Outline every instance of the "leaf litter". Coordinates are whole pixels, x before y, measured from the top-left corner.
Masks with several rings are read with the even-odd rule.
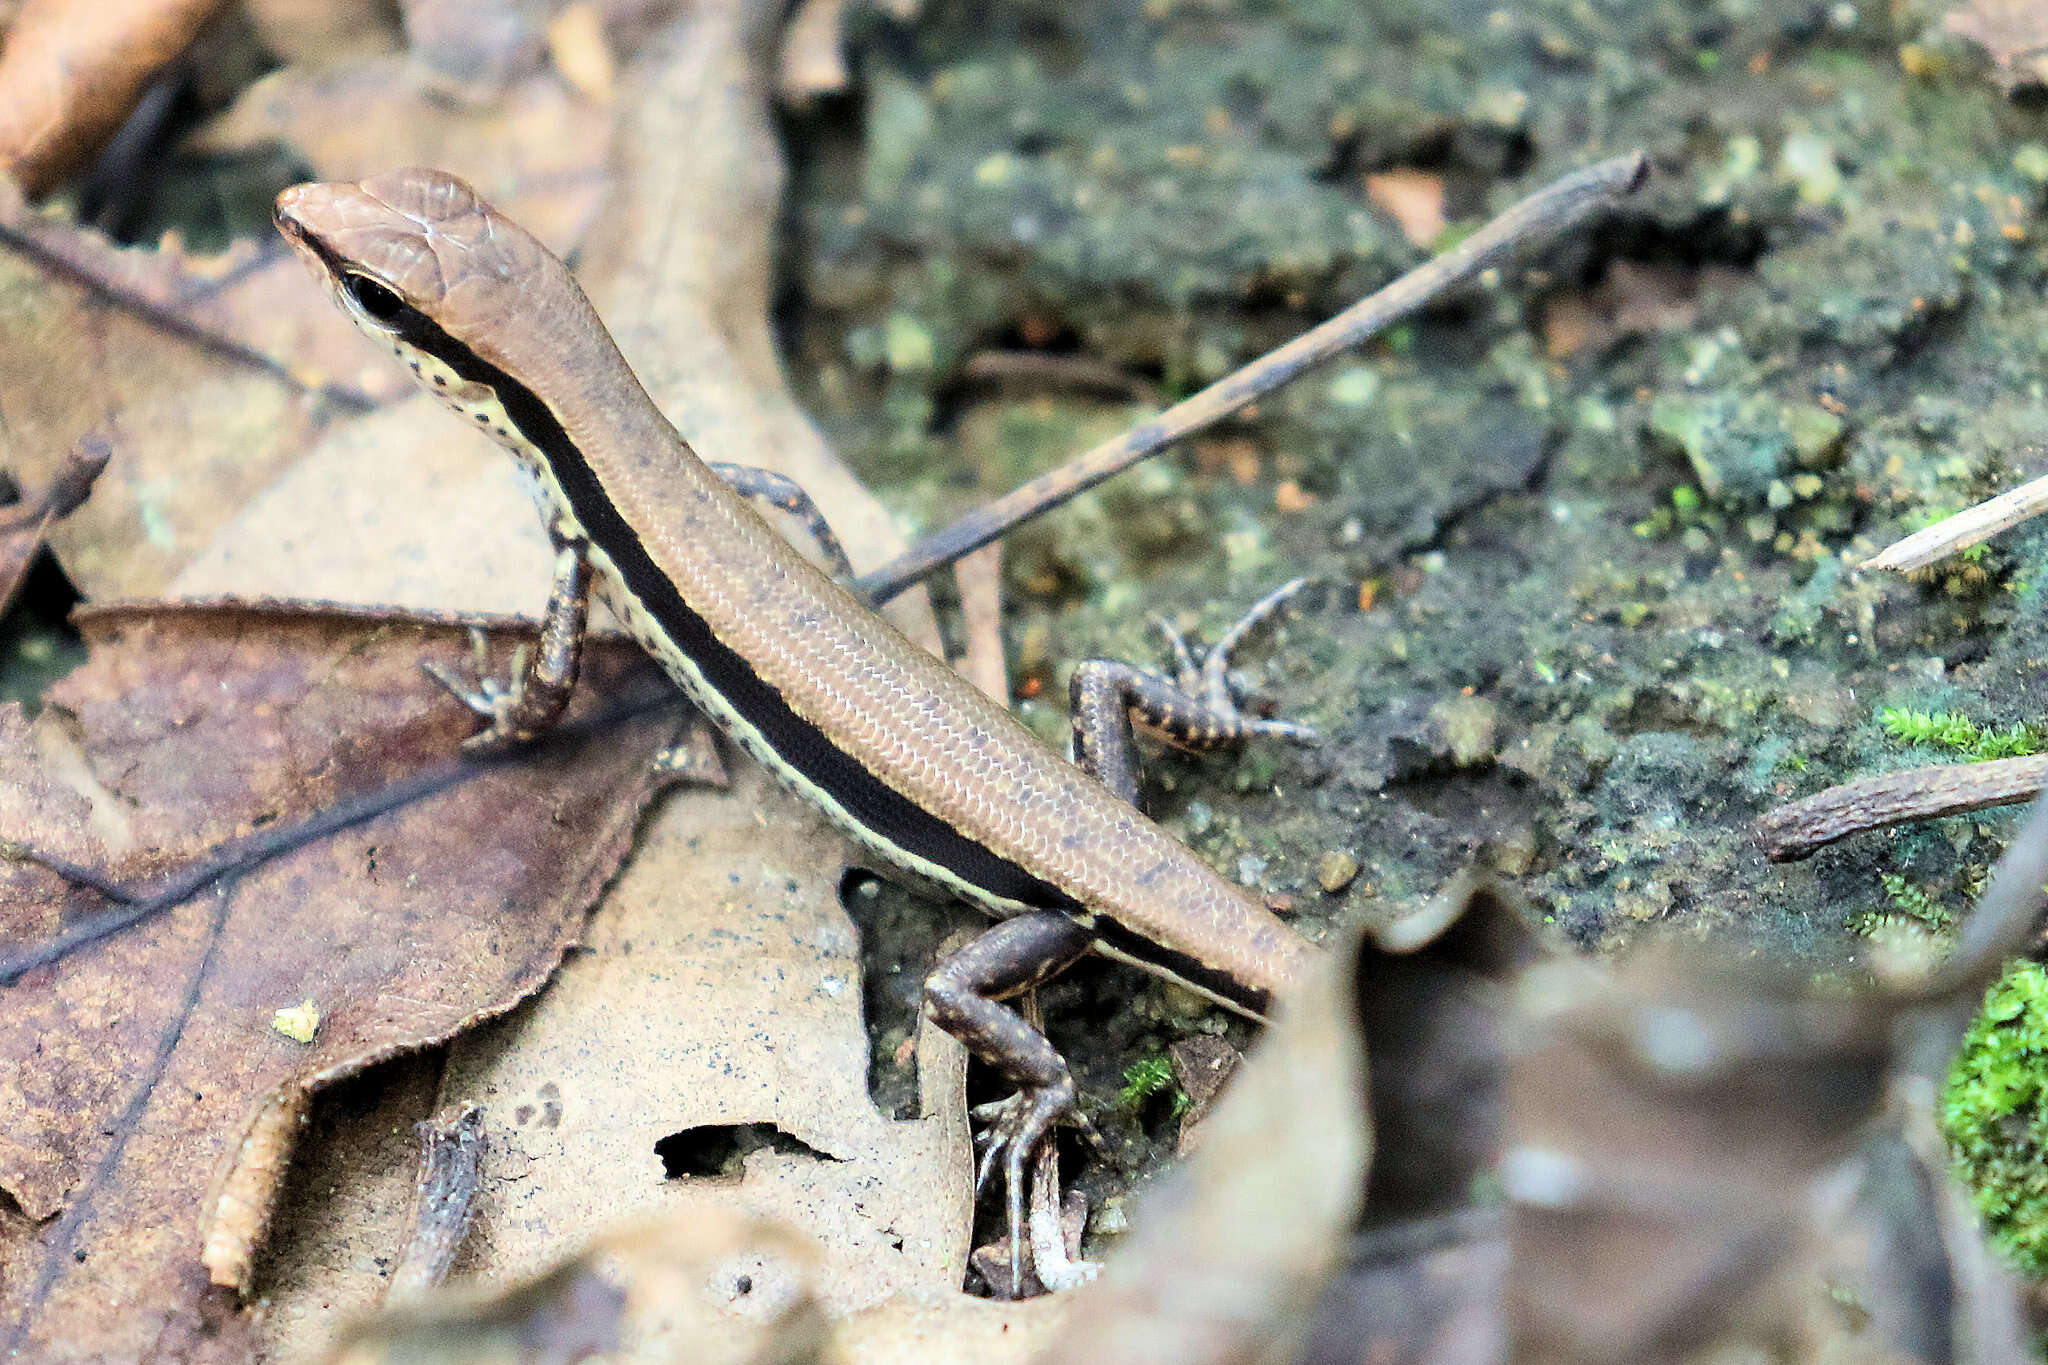
[[[116,488],[57,552],[90,598],[169,591],[204,605],[124,608],[83,619],[94,653],[13,751],[24,773],[54,746],[53,770],[27,785],[6,832],[131,885],[205,858],[208,850],[450,758],[466,719],[414,671],[420,659],[461,653],[450,611],[531,611],[545,593],[545,546],[501,456],[471,448],[423,401],[382,402],[387,380],[308,341],[332,312],[317,291],[246,248],[220,259],[119,249],[21,210],[0,267],[30,306],[11,310],[10,356],[54,336],[47,374],[19,372],[6,401],[27,450],[50,450],[65,432],[114,431]],[[15,1340],[87,1356],[255,1350],[251,1328],[275,1323],[274,1349],[318,1350],[338,1303],[374,1303],[380,1258],[333,1256],[294,1233],[273,1273],[254,1262],[313,1087],[470,1026],[537,987],[572,940],[654,785],[646,761],[667,730],[646,717],[592,740],[572,761],[509,766],[278,858],[133,930],[30,973],[9,991],[11,1026],[67,1037],[70,1047],[29,1046],[17,1083],[45,1116],[0,1179],[28,1219],[8,1222],[7,1315]],[[710,1056],[778,1034],[842,1067],[824,1113],[762,1113],[815,1154],[782,1161],[788,1187],[821,1219],[864,1226],[915,1272],[863,1276],[860,1258],[842,1256],[827,1281],[838,1304],[874,1302],[900,1283],[957,1286],[968,1225],[957,1046],[929,1044],[937,1120],[886,1124],[861,1091],[865,1047],[851,926],[834,898],[846,851],[802,813],[750,788],[748,801],[697,792],[646,830],[650,851],[702,842],[693,822],[735,828],[716,848],[727,878],[756,866],[784,823],[811,830],[805,895],[776,921],[811,952],[795,1021],[770,997],[742,1037],[706,1036],[746,1012],[574,1019],[568,1031],[615,1028]],[[641,321],[636,346],[680,354],[682,369],[649,378],[729,447],[800,473],[864,563],[899,548],[885,516],[840,470],[783,388],[767,325],[768,214],[779,188],[765,108],[732,98],[739,49],[775,17],[763,6],[695,16],[726,43],[670,41],[630,91],[678,121],[707,104],[751,137],[747,152],[702,171],[645,231],[682,235],[679,258],[721,247],[739,266],[692,278],[655,299],[689,349],[670,345],[660,313]],[[462,135],[495,156],[478,181],[545,224],[541,195],[587,205],[605,141],[531,113],[464,135],[405,87],[380,104],[367,68],[330,74],[327,123],[416,129],[422,159],[444,160]],[[675,1196],[643,1127],[714,1122],[734,1106],[663,1114],[516,1035],[479,1044],[498,1068],[547,1070],[556,1084],[636,1119],[634,1153],[654,1199]],[[25,946],[79,920],[92,896],[20,867],[9,872],[9,946]],[[592,1175],[525,1162],[518,1188],[590,1195]],[[390,1249],[404,1243],[395,1181],[387,1202],[359,1207],[345,1240],[391,1223]],[[621,884],[645,888],[656,920],[673,901],[671,852]],[[65,1015],[81,999],[114,1019],[126,1046]],[[817,1096],[823,1080],[804,1065],[777,1072],[776,1091]],[[599,658],[588,692],[611,697],[631,661]],[[115,1008],[118,981],[161,983],[148,1009]],[[700,165],[705,143],[648,136],[641,146]],[[454,814],[524,802],[547,826]],[[519,160],[520,137],[548,156],[573,147],[585,170]],[[623,259],[615,292],[649,295],[648,266]],[[51,378],[64,367],[105,380],[63,391]],[[50,824],[55,793],[76,788],[70,821]],[[212,1280],[260,1296],[253,1317]],[[301,145],[322,175],[355,170]],[[471,1254],[490,1260],[490,1203]],[[703,1189],[749,1197],[766,1177]],[[114,1322],[93,1307],[112,1298],[135,1309]],[[597,951],[575,960],[583,973],[612,968]],[[280,1033],[280,1011],[303,1011],[304,1024]],[[464,946],[490,965],[451,968]]]
[[[659,708],[521,763],[449,765],[467,720],[418,673],[418,660],[467,650],[461,630],[361,612],[258,611],[242,605],[101,607],[80,618],[91,652],[33,725],[9,716],[5,826],[24,841],[139,889],[238,840],[277,840],[280,832],[438,767],[449,774],[441,789],[227,876],[130,929],[22,973],[0,1014],[0,1106],[18,1118],[0,1131],[0,1182],[27,1217],[8,1222],[4,1303],[8,1345],[37,1359],[178,1357],[203,1335],[246,1330],[222,1289],[245,1289],[273,1194],[313,1087],[393,1053],[450,1037],[539,988],[580,930],[583,911],[625,854],[637,813],[657,786],[647,760],[675,731],[673,713]],[[11,957],[106,908],[95,893],[22,864],[9,871],[3,938]],[[613,693],[630,673],[648,693],[645,663],[616,647],[592,658],[593,679]],[[277,1011],[311,1000],[320,1018],[309,1044],[274,1029]]]
[[[251,1261],[311,1085],[455,1029],[531,989],[569,942],[652,788],[643,760],[670,732],[645,716],[574,757],[596,774],[581,789],[556,766],[520,796],[492,792],[491,818],[450,804],[521,774],[512,764],[235,874],[219,891],[23,978],[6,999],[51,1001],[14,1080],[49,1118],[51,1142],[2,1148],[11,1207],[0,1210],[0,1283],[42,1307],[10,1318],[16,1338],[106,1354],[175,1358],[319,1350],[336,1302],[373,1302],[382,1267],[333,1247],[404,1244],[411,1171],[355,1198],[350,1224],[298,1234],[269,1273]],[[51,276],[49,261],[0,238],[0,292],[14,290],[9,357],[45,331],[69,348],[55,358],[101,381],[93,403],[42,395],[34,374],[2,397],[28,417],[27,469],[88,429],[114,429],[126,472],[95,520],[57,548],[88,593],[219,593],[213,606],[119,608],[85,621],[95,655],[32,727],[10,713],[1,730],[6,830],[63,856],[142,882],[448,756],[465,720],[407,670],[424,654],[461,652],[455,628],[389,611],[531,609],[544,576],[530,516],[494,475],[464,476],[440,414],[406,401],[363,416],[341,410],[319,363],[249,363],[272,350],[184,342],[161,301]],[[438,1094],[485,1088],[511,1110],[500,1166],[486,1175],[473,1266],[554,1285],[590,1283],[574,1269],[655,1245],[648,1302],[678,1301],[670,1276],[695,1248],[766,1242],[807,1263],[780,1231],[710,1202],[716,1192],[770,1192],[798,1223],[832,1213],[870,1239],[903,1231],[866,1181],[919,1177],[856,1149],[892,1140],[936,1188],[962,1189],[963,1145],[880,1119],[860,1091],[857,967],[833,893],[843,850],[778,881],[770,854],[793,856],[816,822],[779,806],[751,772],[732,796],[693,792],[664,808],[598,919],[556,992],[460,1044]],[[593,288],[655,394],[715,453],[746,448],[796,460],[824,449],[782,388],[766,322],[766,213],[779,189],[756,51],[771,21],[764,8],[702,8],[622,72],[622,175],[586,258]],[[893,1341],[1027,1345],[1065,1305],[979,1305],[836,1274],[828,1260],[788,1274],[779,1303],[873,1304],[838,1334],[846,1350],[866,1350],[890,1314],[912,1324]],[[1298,1173],[1323,1191],[1263,1312],[1293,1315],[1336,1256],[1372,1141],[1355,1077],[1261,1104],[1268,1121],[1348,1105],[1354,1136],[1311,1144],[1332,1165]],[[653,977],[705,969],[697,935],[790,990],[727,1013],[747,1037],[706,1042],[707,1020],[655,1005]],[[697,1240],[615,1232],[556,1152],[574,1138]],[[39,942],[90,913],[90,895],[19,864],[0,870],[10,941]],[[741,1176],[655,1176],[675,1135],[744,1125],[784,1134],[740,1158]],[[1215,1171],[1267,1181],[1268,1144],[1232,1141],[1227,1096],[1188,1178],[1212,1216],[1238,1200]],[[609,1083],[654,1056],[712,1071],[733,1058],[748,1104],[707,1086],[657,1122],[640,1107],[657,1082]],[[469,916],[494,967],[451,981],[422,958],[449,906],[492,903]],[[320,1167],[390,1175],[389,1110],[372,1110],[351,1136],[368,1154]],[[954,1267],[965,1230],[936,1217],[902,1284]],[[507,942],[497,918],[552,874],[558,891],[525,946]],[[927,1111],[957,1114],[950,1043],[923,1057]],[[1207,1283],[1168,1232],[1151,1271],[1187,1298]],[[858,558],[886,549],[885,519],[847,515],[824,496]],[[687,931],[660,912],[672,880],[702,888]],[[307,586],[374,613],[260,603]],[[271,1022],[311,999],[311,1044],[284,1036]],[[185,458],[207,474],[194,498],[160,486]],[[255,1275],[268,1317],[255,1323],[227,1292]],[[1193,1358],[1237,1358],[1197,1314]],[[770,1358],[817,1356],[803,1317]],[[655,970],[631,963],[645,935],[670,938]],[[418,1072],[391,1072],[394,1097],[425,1100]],[[593,1233],[597,1249],[552,1272],[543,1266]],[[523,1209],[552,1225],[552,1250],[516,1222]],[[521,799],[546,815],[517,828],[499,813]],[[831,1092],[812,1110],[783,1095],[805,1084]],[[603,987],[622,983],[642,1002],[624,1011]],[[437,118],[428,100],[386,126]],[[377,834],[432,810],[418,834]],[[457,986],[491,997],[462,1016]],[[592,1059],[571,1055],[581,1038],[606,1044]],[[335,990],[297,990],[317,968]],[[1235,1095],[1266,1070],[1260,1049]],[[1387,1079],[1413,1065],[1388,1048]],[[199,323],[233,340],[234,318]],[[1381,1160],[1395,1150],[1389,1102]],[[473,171],[494,198],[515,191]]]

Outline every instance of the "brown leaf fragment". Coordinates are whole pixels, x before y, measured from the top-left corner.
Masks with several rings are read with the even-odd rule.
[[[106,439],[114,454],[91,499],[72,516],[52,526],[47,537],[71,579],[88,599],[155,593],[244,501],[294,455],[319,415],[320,400],[274,370],[224,355],[218,345],[173,330],[51,263],[11,233],[9,211],[0,204],[0,411],[7,413],[8,453],[17,482],[27,488],[47,487],[88,433]]]
[[[783,1223],[726,1210],[693,1207],[657,1222],[604,1233],[573,1257],[523,1283],[445,1289],[413,1305],[392,1310],[356,1333],[329,1358],[337,1365],[480,1365],[484,1362],[573,1361],[597,1354],[625,1365],[689,1362],[693,1365],[802,1365],[825,1360],[828,1328],[813,1287],[819,1253],[809,1240]]]
[[[1445,183],[1442,174],[1409,167],[1398,167],[1363,176],[1366,198],[1394,221],[1411,245],[1427,249],[1441,236],[1447,224]]]
[[[459,665],[468,650],[461,630],[382,614],[217,606],[99,608],[80,616],[91,657],[56,689],[36,726],[0,725],[0,832],[146,888],[234,840],[266,853],[132,928],[30,970],[0,997],[0,1187],[39,1223],[0,1223],[0,1347],[40,1361],[186,1357],[203,1332],[243,1330],[238,1309],[207,1280],[244,1281],[309,1090],[385,1056],[450,1036],[532,993],[578,935],[582,913],[617,866],[655,781],[647,763],[675,726],[657,710],[498,764],[449,763],[472,719],[418,672],[423,657]],[[0,955],[13,956],[101,912],[100,897],[19,863],[0,870]],[[629,651],[601,648],[586,663],[593,684],[572,713],[587,721],[642,663]],[[379,815],[373,797],[428,770],[449,774],[440,787]],[[277,1010],[309,999],[321,1018],[310,1044],[271,1028]],[[351,802],[368,802],[357,822],[301,844],[289,832]]]
[[[576,247],[605,199],[611,114],[547,70],[525,75],[487,102],[452,100],[434,90],[408,55],[394,54],[330,68],[284,68],[257,81],[193,140],[202,149],[228,152],[282,142],[323,179],[356,179],[407,165],[436,167],[459,175],[560,255]],[[357,338],[361,360],[393,366]]]
[[[220,0],[106,0],[82,5],[66,0],[28,0],[0,47],[0,173],[11,175],[31,194],[43,194],[81,166],[128,117],[140,92],[163,66],[179,55],[220,5]]]
[[[99,231],[29,206],[13,187],[0,180],[0,243],[68,281],[85,287],[96,300],[211,353],[228,365],[265,371],[293,385],[320,390],[346,407],[369,407],[411,392],[403,373],[390,366],[365,366],[360,336],[316,291],[304,288],[304,271],[278,239],[242,239],[218,255],[192,255],[170,234],[155,248],[119,247]]]
[[[1118,1361],[1131,1365],[1292,1359],[1308,1329],[1310,1310],[1348,1241],[1361,1204],[1372,1143],[1363,1039],[1358,1024],[1359,977],[1371,952],[1357,938],[1339,945],[1287,1002],[1278,1020],[1254,1046],[1231,1087],[1205,1123],[1200,1151],[1132,1213],[1132,1232],[1093,1284],[1073,1292],[1070,1316],[1054,1344],[1034,1358],[1044,1361]]]
[[[2017,1305],[2008,1287],[1984,1276],[1969,1220],[1930,1215],[1842,1218],[1843,1193],[1868,1171],[1873,1122],[1918,1090],[1919,1128],[1932,1133],[1932,1084],[1911,1068],[1940,1062],[1960,1035],[1960,1018],[2038,917],[2048,857],[2048,820],[2038,812],[2017,840],[1950,962],[1915,988],[1845,996],[1819,993],[1801,971],[1679,944],[1658,944],[1611,972],[1587,961],[1551,960],[1522,976],[1506,1100],[1507,1150],[1500,1169],[1510,1204],[1507,1309],[1517,1362],[1675,1362],[1762,1354],[1774,1359],[1901,1359],[1914,1341],[1914,1358],[1955,1359],[1951,1305],[1967,1305],[1966,1339],[2017,1341]],[[1884,1238],[1913,1238],[1921,1252],[1946,1240],[1948,1282],[1881,1273],[1844,1280],[1843,1230],[1865,1249]],[[1935,1139],[1921,1163],[1939,1182],[1945,1161]],[[1830,1284],[1860,1308],[1841,1313]]]
[[[817,1238],[828,1254],[815,1270],[815,1289],[837,1310],[874,1303],[905,1287],[957,1288],[966,1262],[972,1181],[962,1093],[965,1054],[931,1024],[919,1032],[920,1115],[899,1121],[882,1116],[869,1095],[858,935],[837,895],[847,856],[843,839],[751,762],[734,772],[731,793],[680,790],[644,828],[634,856],[548,992],[514,1017],[455,1046],[444,1076],[444,1100],[475,1100],[497,1117],[476,1221],[455,1271],[502,1280],[529,1275],[621,1219],[712,1205],[777,1216]]]
[[[1693,324],[1703,301],[1731,291],[1742,280],[1739,272],[1718,266],[1693,269],[1616,260],[1610,263],[1600,281],[1590,289],[1563,289],[1543,300],[1541,324],[1546,354],[1555,360],[1603,350],[1624,337],[1684,330]]]
[[[1944,16],[1944,29],[1981,45],[1993,61],[1999,82],[2008,93],[2028,85],[2048,85],[2048,9],[2036,0],[1970,0]]]

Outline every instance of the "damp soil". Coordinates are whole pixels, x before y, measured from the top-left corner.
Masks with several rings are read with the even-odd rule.
[[[1200,853],[1318,937],[1343,920],[1397,915],[1473,864],[1497,871],[1561,948],[1603,954],[1673,932],[1854,984],[1867,976],[1868,928],[1910,905],[1962,914],[2014,825],[2003,811],[1854,838],[1799,865],[1769,866],[1750,840],[1759,813],[1838,781],[1954,757],[1894,738],[1883,710],[1951,711],[1995,727],[2048,719],[2040,593],[2048,578],[2048,529],[2021,529],[1922,581],[1861,576],[1854,566],[1893,538],[2048,469],[2048,101],[2006,92],[1932,7],[1875,3],[1192,4],[1152,0],[1103,6],[929,4],[905,21],[871,9],[850,39],[860,94],[795,120],[785,341],[812,413],[905,520],[928,528],[1193,391],[1390,279],[1517,198],[1572,168],[1637,147],[1652,157],[1651,184],[1622,208],[1005,543],[1006,644],[1026,720],[1059,742],[1067,670],[1091,654],[1165,662],[1153,617],[1210,635],[1281,580],[1307,574],[1317,585],[1241,658],[1245,687],[1326,740],[1150,764],[1148,808]],[[1135,1170],[1149,1170],[1176,1134],[1159,1106],[1117,1107],[1118,1077],[1187,1032],[1237,1028],[1120,969],[1100,968],[1048,1000],[1051,1025]],[[915,961],[941,933],[878,932],[877,971]]]

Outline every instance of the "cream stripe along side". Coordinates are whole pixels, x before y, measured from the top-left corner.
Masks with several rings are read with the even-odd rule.
[[[482,365],[466,359],[460,369],[440,358],[460,348],[452,339],[420,336],[425,329],[413,322],[397,331],[391,349],[445,405],[471,420],[515,455],[529,493],[543,520],[562,539],[581,547],[598,570],[599,594],[636,640],[713,720],[793,791],[827,813],[834,822],[880,856],[934,882],[999,917],[1057,904],[1058,891],[1048,887],[1033,901],[1004,895],[879,834],[844,802],[783,755],[758,725],[709,680],[696,658],[679,646],[674,634],[628,583],[624,572],[580,518],[545,450],[528,434],[533,427],[551,425],[559,432],[559,418],[540,423],[528,405],[542,402],[530,392],[513,401],[527,413],[524,424],[513,414],[499,391],[518,387],[503,376],[485,376]],[[1089,913],[1077,906],[1071,913],[1084,922]]]
[[[413,367],[425,386],[513,451],[531,477],[542,513],[566,539],[583,544],[599,574],[601,596],[686,692],[751,753],[873,852],[1001,917],[1027,909],[1062,911],[1097,937],[1102,950],[1255,1016],[1313,954],[1301,939],[1141,815],[1039,743],[1010,714],[903,637],[787,545],[695,455],[652,406],[566,270],[527,235],[439,172],[399,172],[354,186],[307,186],[280,198],[278,224],[324,276],[350,316]]]

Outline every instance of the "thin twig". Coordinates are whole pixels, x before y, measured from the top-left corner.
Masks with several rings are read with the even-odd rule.
[[[1771,862],[1797,861],[1848,835],[1905,822],[1955,815],[2031,799],[2048,787],[2048,754],[1905,770],[1842,784],[1771,810],[1756,822],[1753,836]]]
[[[1439,294],[1486,270],[1526,243],[1560,234],[1641,185],[1649,165],[1643,153],[1631,153],[1575,172],[1515,204],[1448,252],[1411,271],[1360,302],[1141,425],[964,516],[880,568],[860,577],[856,585],[872,602],[886,601],[932,572],[1252,402],[1422,308]]]
[[[2019,486],[1944,519],[1897,542],[1866,561],[1861,567],[1907,573],[1924,568],[1951,554],[1970,547],[2048,510],[2048,475]]]
[[[22,506],[0,511],[0,532],[12,532],[34,526],[39,530],[50,522],[67,517],[83,503],[111,458],[112,446],[104,437],[89,434],[80,438],[53,478],[42,498]]]
[[[489,1147],[481,1105],[470,1103],[450,1107],[414,1127],[422,1145],[420,1173],[416,1190],[415,1230],[391,1276],[385,1297],[395,1303],[433,1288],[444,1279],[471,1224],[482,1175],[482,1165]]]

